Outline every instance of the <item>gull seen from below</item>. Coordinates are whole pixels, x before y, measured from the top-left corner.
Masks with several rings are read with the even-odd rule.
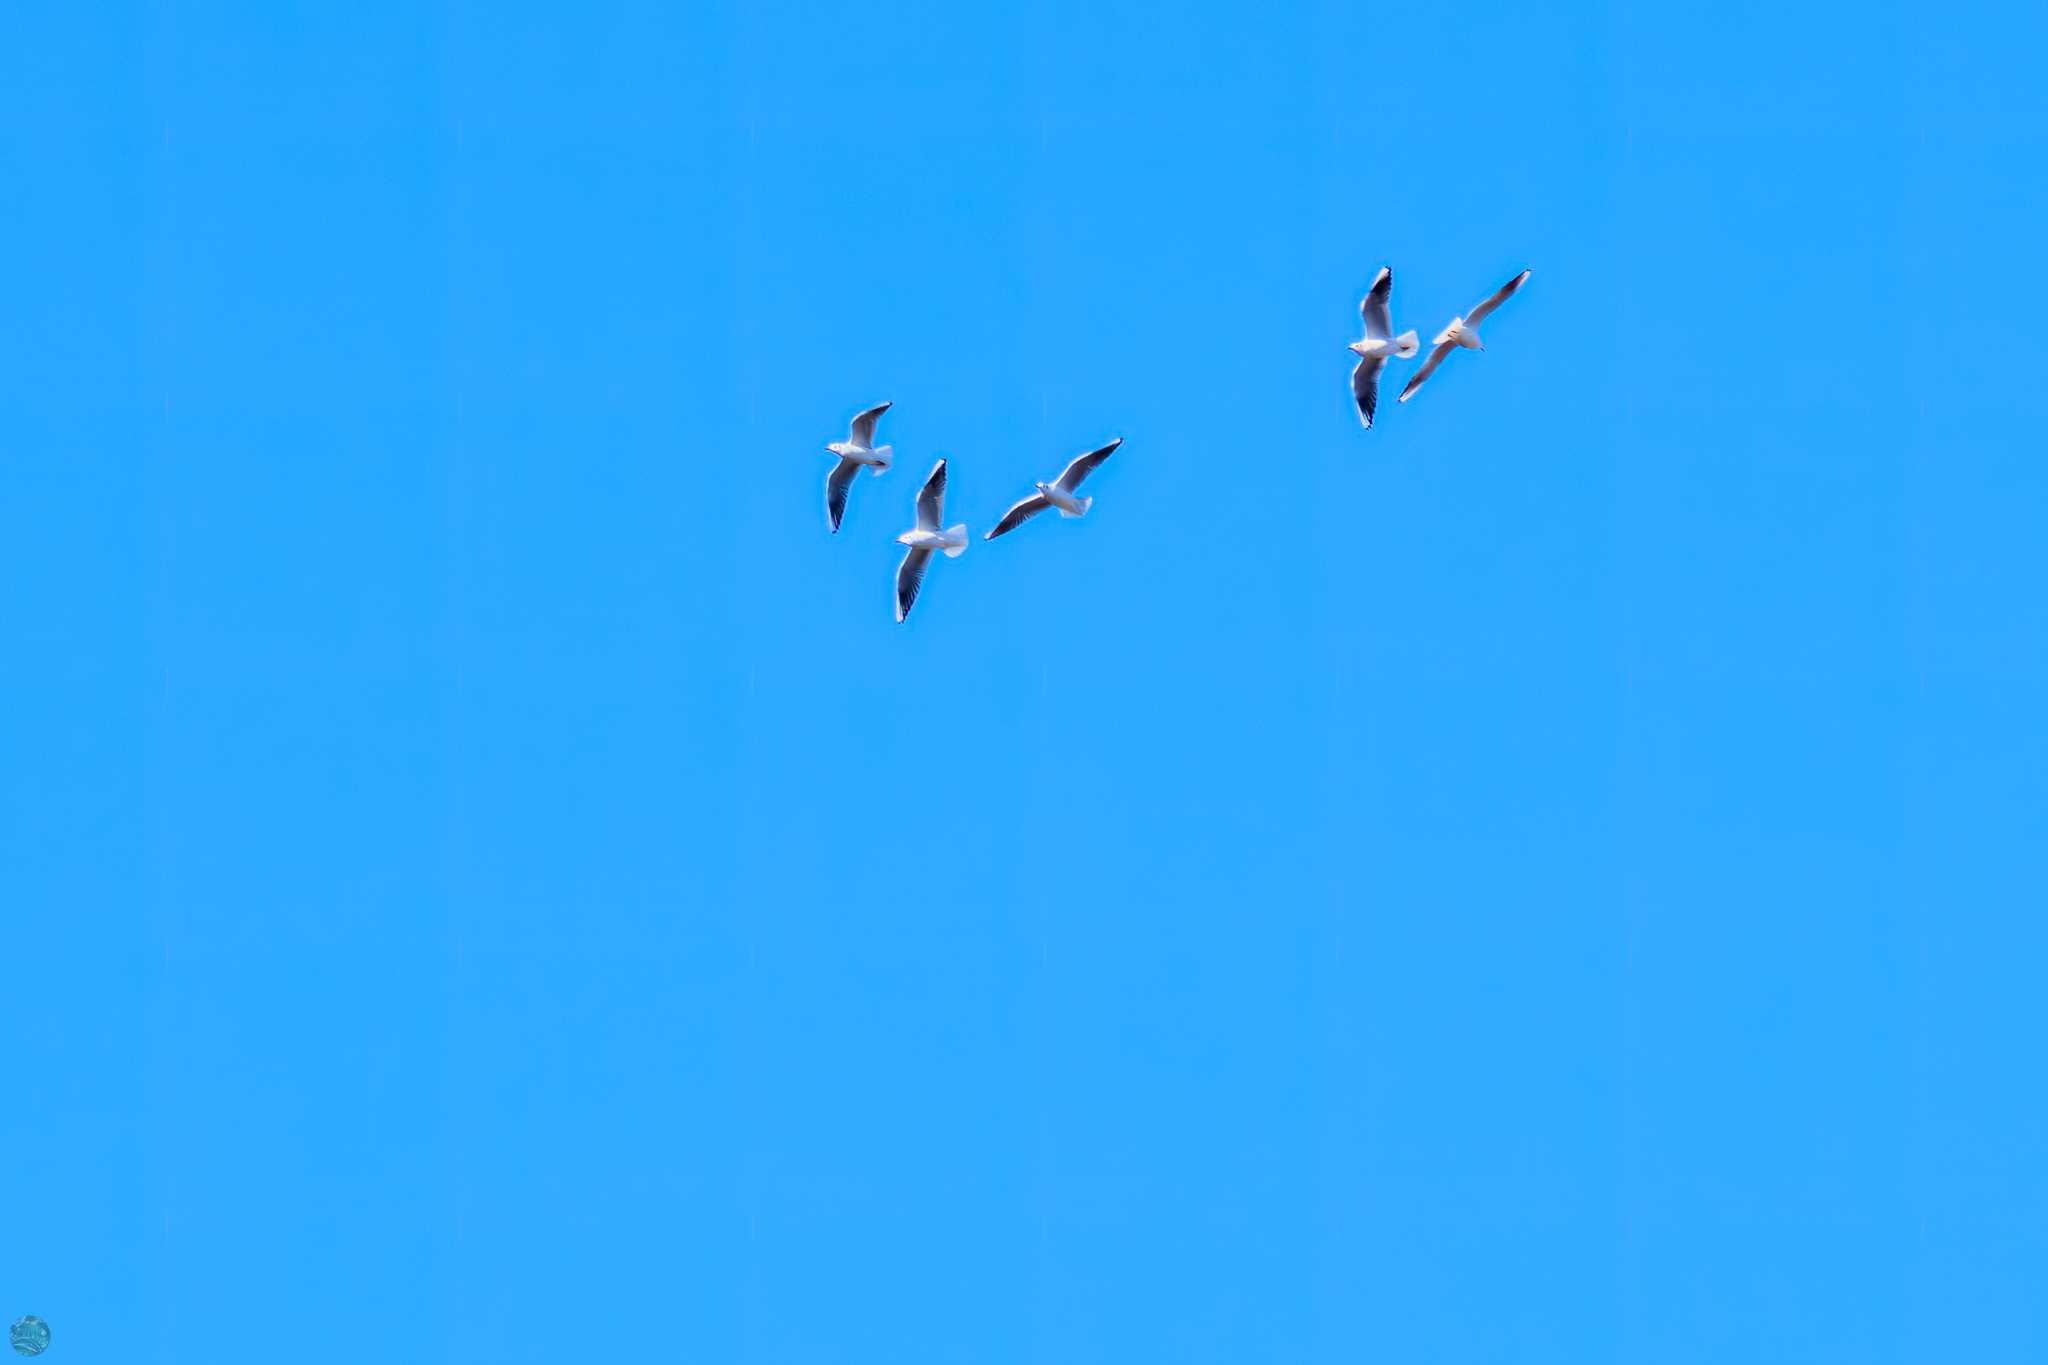
[[[874,476],[879,476],[890,467],[893,451],[889,445],[873,446],[876,421],[894,404],[885,402],[860,413],[852,419],[847,440],[828,444],[825,449],[839,458],[826,481],[829,530],[836,534],[840,526],[852,481],[860,468],[867,467]]]
[[[967,528],[964,523],[941,529],[948,463],[942,457],[935,465],[917,496],[914,528],[896,537],[898,542],[910,547],[896,575],[896,621],[905,621],[918,595],[933,551],[942,551],[949,558],[958,558],[967,548]]]
[[[1455,317],[1433,341],[1434,350],[1408,381],[1397,401],[1405,402],[1434,372],[1453,348],[1460,347],[1473,350],[1484,350],[1477,328],[1480,323],[1524,284],[1531,272],[1525,269],[1464,317]]]
[[[1038,492],[1014,504],[985,538],[991,540],[1012,530],[1048,508],[1057,508],[1064,519],[1082,517],[1092,505],[1093,498],[1076,498],[1075,491],[1093,470],[1118,449],[1122,442],[1120,436],[1106,445],[1075,458],[1054,482],[1035,482]]]
[[[1351,390],[1361,423],[1366,430],[1372,428],[1376,407],[1378,382],[1381,371],[1390,357],[1409,358],[1419,351],[1417,332],[1410,330],[1397,337],[1392,335],[1389,305],[1391,286],[1391,269],[1383,266],[1360,305],[1363,339],[1347,347],[1360,358],[1351,375]]]

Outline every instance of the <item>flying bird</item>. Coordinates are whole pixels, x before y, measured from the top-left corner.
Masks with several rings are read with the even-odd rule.
[[[958,558],[967,548],[967,529],[964,523],[940,530],[946,482],[946,461],[942,458],[935,465],[916,497],[915,526],[895,539],[909,548],[896,576],[896,621],[905,621],[918,595],[933,550],[943,551],[947,558]]]
[[[1407,382],[1397,401],[1404,402],[1428,379],[1455,346],[1475,350],[1484,350],[1477,330],[1479,323],[1521,287],[1532,272],[1525,269],[1464,317],[1455,317],[1434,340],[1432,352]]]
[[[876,421],[894,404],[885,402],[860,413],[851,420],[848,440],[828,444],[825,448],[839,459],[829,475],[826,483],[828,522],[833,534],[839,529],[851,484],[860,467],[868,467],[874,476],[880,476],[890,465],[893,453],[891,445],[873,446]]]
[[[1375,416],[1379,375],[1389,357],[1410,358],[1419,350],[1417,335],[1412,329],[1396,337],[1391,334],[1389,303],[1391,287],[1391,269],[1383,266],[1360,305],[1360,314],[1364,331],[1363,340],[1349,344],[1349,349],[1360,357],[1351,377],[1352,394],[1362,425],[1370,430]]]
[[[1118,449],[1123,440],[1120,436],[1106,445],[1075,458],[1054,482],[1035,482],[1038,492],[1014,504],[985,538],[991,540],[1010,531],[1048,508],[1057,508],[1063,518],[1083,517],[1092,504],[1093,498],[1076,498],[1073,492],[1099,465]]]

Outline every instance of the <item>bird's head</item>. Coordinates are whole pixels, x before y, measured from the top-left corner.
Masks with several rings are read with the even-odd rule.
[[[1366,354],[1367,348],[1367,343],[1361,340],[1352,342],[1348,344],[1346,349],[1362,357]]]

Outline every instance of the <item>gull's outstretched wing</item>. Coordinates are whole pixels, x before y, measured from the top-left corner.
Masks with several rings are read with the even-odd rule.
[[[1391,285],[1391,269],[1383,266],[1361,303],[1360,312],[1365,338],[1369,340],[1386,340],[1392,335],[1389,304]]]
[[[896,581],[896,621],[900,623],[906,619],[919,593],[925,573],[933,552],[924,548],[913,548],[908,551],[897,572]]]
[[[1444,359],[1456,346],[1455,342],[1447,341],[1437,345],[1423,363],[1409,379],[1398,398],[1397,402],[1406,402],[1413,393],[1431,376]]]
[[[872,447],[876,423],[880,416],[893,406],[893,402],[885,402],[860,413],[853,418],[849,428],[849,439],[852,444],[864,447]]]
[[[916,500],[916,528],[922,530],[939,531],[943,512],[943,503],[946,485],[946,460],[939,459],[918,494]]]
[[[1049,508],[1053,504],[1041,494],[1033,494],[1012,506],[993,529],[986,533],[985,539],[991,540],[1008,532]]]
[[[1372,428],[1376,407],[1379,375],[1385,364],[1384,356],[1359,360],[1352,373],[1351,380],[1352,395],[1362,424],[1366,429]]]
[[[828,520],[831,531],[836,533],[840,526],[852,482],[861,467],[858,462],[848,459],[841,459],[830,472],[826,485]]]
[[[1120,436],[1104,446],[1075,458],[1066,468],[1056,482],[1056,486],[1064,492],[1072,494],[1092,471],[1118,449],[1123,440]]]
[[[1475,328],[1493,311],[1519,289],[1532,272],[1526,269],[1501,287],[1491,296],[1472,310],[1465,319],[1467,328]]]

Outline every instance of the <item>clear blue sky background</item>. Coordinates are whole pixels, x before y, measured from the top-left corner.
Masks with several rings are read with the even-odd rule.
[[[1030,6],[771,4],[32,5],[12,14],[0,67],[0,597],[0,901],[6,920],[3,1315],[41,1313],[63,1361],[1346,1362],[2038,1361],[2048,1355],[2048,1102],[2041,1083],[2048,471],[2043,466],[2044,21],[2013,6],[1192,4],[1148,10],[1066,0]],[[980,532],[1034,478],[1115,433],[1094,509],[937,564],[909,626],[891,622],[889,584],[918,475],[951,455],[954,511]],[[1429,332],[1526,264],[1533,282],[1418,399],[1361,433],[1345,392],[1358,293],[1390,261],[1397,320]],[[844,533],[823,531],[823,443],[881,398],[902,468],[858,485]]]

